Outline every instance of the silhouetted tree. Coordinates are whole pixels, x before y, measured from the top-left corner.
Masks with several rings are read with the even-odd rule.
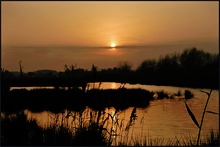
[[[127,62],[121,62],[120,61],[119,66],[118,68],[120,72],[127,73],[131,71],[131,69],[132,65]]]
[[[180,61],[182,68],[185,68],[183,69],[190,72],[194,72],[196,71],[205,65],[206,65],[209,60],[210,56],[210,54],[205,53],[201,50],[199,50],[194,47],[195,48],[189,49],[184,50],[182,54],[180,56]]]
[[[69,66],[65,64],[64,66],[64,70],[65,74],[68,78],[70,78],[74,77],[74,75],[76,64],[74,65],[69,65]]]
[[[132,65],[125,61],[126,62],[119,62],[118,71],[118,80],[123,83],[125,83],[131,81],[133,79],[132,74],[132,68],[131,70]]]
[[[91,69],[93,77],[93,87],[94,89],[95,85],[94,86],[96,78],[97,74],[97,71],[98,67],[93,64],[92,65],[92,69]]]
[[[22,69],[24,68],[21,64],[22,60],[19,61],[20,74],[20,78],[22,78],[22,73],[23,73]]]
[[[178,73],[179,73],[179,69],[178,56],[175,54],[172,55],[167,55],[164,57],[160,57],[160,58],[157,64],[157,72],[158,72],[157,74],[159,78],[160,79],[164,81],[174,82],[172,81],[176,80],[177,76],[179,76]]]
[[[138,72],[142,72],[146,73],[156,71],[157,61],[154,59],[149,59],[151,60],[146,60],[141,63],[141,64],[137,69]]]
[[[219,54],[213,54],[207,53],[194,47],[194,48],[185,49],[181,54],[169,54],[165,56],[161,57],[157,60],[155,60],[149,59],[142,62],[138,67],[136,71],[138,78],[140,82],[146,84],[150,82],[153,82],[150,84],[158,84],[190,86],[196,87],[200,85],[207,85],[208,88],[212,85],[218,85],[216,81],[218,81],[219,77],[218,75],[219,73]],[[200,78],[198,77],[202,77],[202,79]],[[211,82],[214,81],[216,82]]]
[[[5,69],[3,68],[1,68],[1,77],[4,77]]]

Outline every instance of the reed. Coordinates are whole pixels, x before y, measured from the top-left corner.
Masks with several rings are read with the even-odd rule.
[[[185,100],[185,105],[188,113],[196,126],[197,126],[199,130],[198,129],[198,134],[196,143],[197,147],[200,143],[200,136],[201,132],[204,119],[206,110],[208,103],[209,102],[212,91],[212,88],[209,93],[201,90],[200,91],[206,94],[207,94],[208,97],[206,103],[204,107],[202,116],[200,124],[198,122],[196,118],[191,110],[187,104]],[[214,114],[218,114],[217,113],[209,111],[207,112],[211,113],[210,112]]]
[[[67,127],[63,125],[60,125],[60,126],[56,124],[50,124],[50,126],[46,128],[43,128],[43,134],[42,132],[43,140],[43,145],[51,145],[55,146],[59,145],[57,146],[63,145],[67,146],[69,145],[73,145],[72,138],[73,138],[73,134],[71,130]]]
[[[99,146],[97,145],[106,146],[193,146],[197,145],[196,142],[196,138],[183,136],[182,138],[165,139],[160,137],[152,138],[148,134],[148,137],[134,136],[133,139],[129,139],[128,132],[131,129],[126,129],[132,126],[137,119],[135,106],[132,111],[129,119],[126,125],[123,119],[119,121],[116,116],[120,114],[120,110],[116,110],[114,114],[110,114],[103,111],[90,111],[86,110],[79,112],[74,112],[68,111],[63,114],[60,122],[57,115],[54,116],[54,123],[49,124],[47,127],[43,128],[38,125],[36,119],[28,119],[26,114],[22,113],[18,113],[13,115],[3,114],[1,116],[1,145],[32,146],[37,146],[41,145],[46,146],[50,145],[55,146],[73,146],[77,145],[92,146],[92,145]],[[199,146],[204,146],[219,145],[219,131],[215,132],[212,129],[205,139],[201,140]],[[68,118],[74,118],[70,125],[68,122]],[[113,141],[118,137],[117,143]],[[85,116],[87,113],[89,117]]]

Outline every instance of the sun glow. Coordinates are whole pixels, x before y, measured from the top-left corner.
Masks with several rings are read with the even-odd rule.
[[[117,44],[113,43],[112,42],[111,47],[115,48],[113,47],[116,47],[116,45]]]

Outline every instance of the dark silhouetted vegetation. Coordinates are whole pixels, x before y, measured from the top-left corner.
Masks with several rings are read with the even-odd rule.
[[[136,136],[136,139],[128,140],[128,132],[132,130],[128,129],[135,124],[134,123],[137,117],[136,112],[136,107],[134,107],[131,113],[130,118],[127,122],[128,123],[123,125],[124,121],[123,120],[113,119],[119,112],[117,109],[112,115],[103,111],[91,112],[89,114],[89,118],[88,120],[81,114],[86,113],[84,109],[80,112],[74,113],[70,111],[63,115],[61,122],[57,122],[56,116],[54,122],[50,124],[46,127],[40,127],[35,119],[29,118],[27,116],[24,112],[18,113],[11,115],[5,114],[1,114],[1,145],[4,146],[195,146],[196,142],[194,138],[177,138],[172,139],[156,138],[145,137],[144,139],[139,136]],[[210,132],[205,139],[201,140],[199,146],[219,146],[219,131],[215,132],[211,129]],[[74,118],[72,123],[68,125],[68,121],[67,121],[70,117]],[[124,134],[124,136],[118,136],[117,130],[120,131],[120,134]],[[114,142],[114,137],[118,137],[117,142]]]
[[[143,61],[136,71],[137,71],[138,83],[147,84],[166,85],[181,86],[190,87],[213,88],[218,89],[219,83],[218,85],[219,77],[219,54],[213,54],[207,53],[202,50],[199,50],[195,48],[191,48],[193,49],[188,49],[184,50],[181,54],[173,54],[162,57],[158,60],[147,60]]]
[[[189,99],[193,97],[195,95],[189,90],[185,90],[185,93],[184,94],[186,99]]]
[[[24,68],[21,64],[22,60],[20,60],[19,63],[20,74],[20,78],[22,78],[23,72],[23,68]]]
[[[202,116],[200,124],[198,122],[196,118],[193,113],[185,101],[185,104],[187,111],[194,123],[198,128],[199,129],[196,143],[197,147],[199,145],[209,144],[207,145],[215,145],[219,146],[219,139],[216,140],[215,138],[216,136],[219,137],[219,134],[218,134],[215,136],[212,130],[210,133],[210,138],[207,138],[207,142],[206,143],[202,143],[200,139],[200,136],[201,132],[204,119],[207,106],[208,106],[208,102],[209,102],[212,91],[212,88],[209,93],[204,91],[199,90],[202,92],[206,94],[207,94],[208,97],[206,103],[204,107]],[[215,114],[219,115],[217,114],[219,113],[209,111],[207,112]]]
[[[176,94],[169,94],[163,90],[159,91],[149,91],[142,89],[130,89],[124,88],[124,83],[117,89],[87,89],[85,90],[80,88],[62,89],[34,89],[30,90],[24,89],[15,89],[3,94],[2,93],[1,102],[2,106],[1,109],[3,112],[12,113],[18,112],[27,109],[33,112],[50,111],[54,113],[59,113],[66,109],[74,111],[79,111],[83,110],[88,106],[94,110],[103,110],[107,108],[113,107],[119,110],[124,110],[130,107],[145,108],[149,106],[150,102],[155,99],[162,99],[166,98],[173,99],[174,97],[178,99],[183,98],[181,93],[180,97]],[[185,90],[185,99],[189,99],[193,97],[193,93],[188,90]]]
[[[156,92],[157,96],[157,100],[158,99],[170,98],[169,94],[163,90],[159,91]]]
[[[17,146],[25,146],[38,145],[42,145],[43,138],[44,137],[40,135],[44,132],[42,132],[42,128],[37,125],[37,121],[33,119],[29,120],[26,115],[23,112],[12,115],[3,114],[5,115],[3,117],[1,113],[1,145],[6,146],[4,145]]]
[[[78,112],[78,115],[69,113],[66,115],[64,115],[60,124],[56,121],[45,128],[39,127],[36,120],[33,119],[29,120],[26,115],[22,112],[23,113],[17,113],[13,115],[9,115],[5,114],[1,116],[2,132],[2,140],[1,145],[31,146],[38,145],[53,145],[55,146],[66,145],[94,146],[92,145],[99,146],[110,146],[112,143],[112,138],[114,130],[113,125],[115,126],[119,121],[115,122],[113,118],[117,111],[112,115],[103,111],[99,111],[96,113],[90,112],[90,117],[88,121],[86,121],[82,114],[85,110],[80,111],[82,112]],[[134,117],[136,108],[134,108],[131,114],[130,120],[127,125],[132,126],[135,120]],[[68,126],[68,122],[65,121],[70,117],[76,118],[73,121],[72,126]],[[127,128],[123,128],[121,125],[120,130],[124,130],[128,131]]]
[[[87,83],[96,82],[109,82],[128,83],[133,84],[137,83],[142,84],[164,85],[184,87],[208,88],[217,89],[219,88],[219,54],[213,54],[205,52],[196,48],[189,49],[185,49],[182,53],[177,53],[169,54],[156,60],[157,59],[149,59],[144,61],[134,70],[131,69],[132,65],[126,62],[120,63],[118,67],[111,68],[105,69],[99,69],[93,63],[90,71],[80,68],[76,68],[76,65],[64,65],[64,72],[59,72],[55,73],[51,71],[44,75],[39,77],[39,73],[31,72],[33,73],[22,73],[23,79],[21,80],[16,78],[16,76],[12,73],[6,70],[2,72],[2,82],[3,88],[6,84],[13,86],[28,86],[26,85],[35,86],[53,86],[58,88],[61,87],[76,87],[80,86],[84,88]]]
[[[114,107],[118,109],[123,110],[133,106],[141,108],[146,108],[149,104],[149,103],[153,98],[154,93],[143,89],[128,89],[124,88],[116,89],[94,89],[86,90],[86,92],[78,88],[68,89],[69,90],[61,89],[35,89],[31,90],[21,89],[15,89],[2,96],[2,111],[9,111],[14,112],[23,110],[28,109],[34,112],[40,112],[45,110],[54,112],[55,113],[61,112],[64,109],[68,109],[76,111],[82,110],[87,106],[95,110],[102,110],[108,107]]]

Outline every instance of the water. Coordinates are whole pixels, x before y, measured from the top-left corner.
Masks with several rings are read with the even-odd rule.
[[[137,109],[137,119],[134,124],[130,129],[129,133],[130,139],[135,137],[168,138],[172,138],[176,137],[180,138],[184,136],[193,136],[195,137],[198,133],[198,129],[191,119],[187,112],[183,99],[165,99],[161,100],[154,100],[150,102],[150,106],[144,109]],[[207,99],[207,95],[198,90],[202,90],[208,92],[211,90],[207,89],[202,89],[190,88],[167,86],[143,85],[136,84],[132,85],[127,83],[124,88],[141,88],[152,91],[156,91],[163,90],[171,94],[176,93],[180,90],[180,91],[189,90],[194,93],[194,98],[190,99],[186,101],[188,105],[194,114],[200,125],[200,123],[204,107]],[[47,126],[54,121],[56,116],[61,121],[62,117],[62,113],[56,115],[49,112],[35,113],[25,110],[29,117],[36,118],[40,126]],[[202,135],[209,133],[209,130],[212,129],[216,131],[219,130],[219,115],[208,113],[206,113],[205,116],[202,129]],[[210,99],[207,109],[208,111],[219,112],[219,90],[213,90]],[[119,122],[124,119],[124,127],[128,123],[133,107],[131,107],[119,113],[115,117],[115,119],[119,119]],[[110,88],[115,89],[120,87],[122,83],[106,82],[102,82],[100,88],[103,89],[108,89]],[[87,108],[84,113],[84,118],[88,118],[86,119],[89,120],[89,116],[91,109]],[[107,113],[113,114],[115,110],[114,108],[104,110]],[[100,83],[95,83],[95,87],[98,87]]]

